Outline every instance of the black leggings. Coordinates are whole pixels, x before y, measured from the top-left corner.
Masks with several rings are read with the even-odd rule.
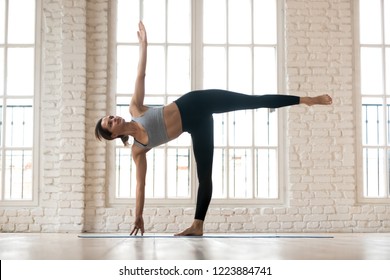
[[[217,113],[223,113],[233,111],[249,109],[266,108],[277,108],[299,104],[300,100],[299,96],[279,95],[249,95],[223,90],[201,90],[189,92],[175,101],[179,109],[181,116],[183,131],[191,133],[199,183],[197,202],[196,206],[195,219],[204,220],[212,195],[212,172],[214,145],[213,119],[212,114]]]

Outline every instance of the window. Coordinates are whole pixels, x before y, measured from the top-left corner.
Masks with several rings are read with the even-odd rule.
[[[138,42],[136,30],[139,19],[143,20],[147,28],[149,44],[145,104],[150,106],[168,104],[190,90],[205,88],[219,88],[251,94],[278,93],[278,39],[277,0],[224,0],[202,1],[180,0],[140,0],[136,1],[116,0],[115,43],[113,47],[116,59],[115,73],[112,79],[115,90],[117,115],[129,116],[128,106],[133,91],[138,59]],[[215,143],[213,179],[213,198],[234,201],[254,199],[280,200],[278,167],[279,163],[278,112],[265,109],[214,115]],[[156,148],[147,153],[148,164],[146,197],[164,200],[195,200],[197,185],[195,163],[192,155],[191,140],[189,134],[184,134],[174,141]],[[111,194],[111,202],[119,203],[135,197],[135,166],[131,159],[131,150],[123,147],[119,139],[116,144],[115,189]]]
[[[362,111],[361,115],[362,133],[362,152],[363,184],[362,196],[365,198],[390,198],[390,184],[389,180],[390,170],[390,59],[390,1],[386,0],[360,0],[359,4],[360,18],[360,66],[361,96]]]
[[[34,162],[34,111],[34,99],[37,91],[36,56],[37,51],[36,46],[36,22],[37,0],[0,0],[0,150],[0,200],[2,204],[18,201],[31,202],[34,198],[34,182],[33,178]]]

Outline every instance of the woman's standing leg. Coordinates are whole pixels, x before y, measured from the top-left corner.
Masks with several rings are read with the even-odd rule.
[[[212,170],[213,164],[214,142],[214,138],[213,117],[211,115],[206,118],[202,118],[198,125],[190,130],[192,141],[199,183],[195,215],[195,219],[193,225],[178,235],[203,235],[203,224],[210,202],[212,195]]]
[[[214,145],[214,130],[213,117],[209,115],[209,118],[200,123],[199,127],[191,133],[193,148],[196,164],[199,183],[197,201],[195,219],[204,220],[206,215],[207,210],[212,196],[212,169],[213,165]]]

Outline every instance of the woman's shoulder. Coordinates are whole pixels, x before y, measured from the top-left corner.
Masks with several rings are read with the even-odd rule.
[[[140,147],[136,145],[133,144],[131,148],[132,148],[132,155],[133,159],[136,159],[140,157],[141,156],[147,155],[146,154],[150,149],[148,148]]]
[[[140,106],[131,105],[129,110],[131,115],[133,118],[137,118],[141,117],[146,113],[144,112],[148,111],[149,107],[144,105]]]

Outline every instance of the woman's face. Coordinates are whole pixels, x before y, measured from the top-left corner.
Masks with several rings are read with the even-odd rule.
[[[102,128],[105,129],[111,133],[113,138],[114,138],[117,136],[121,135],[124,129],[125,121],[124,119],[118,116],[107,116],[102,119]]]

